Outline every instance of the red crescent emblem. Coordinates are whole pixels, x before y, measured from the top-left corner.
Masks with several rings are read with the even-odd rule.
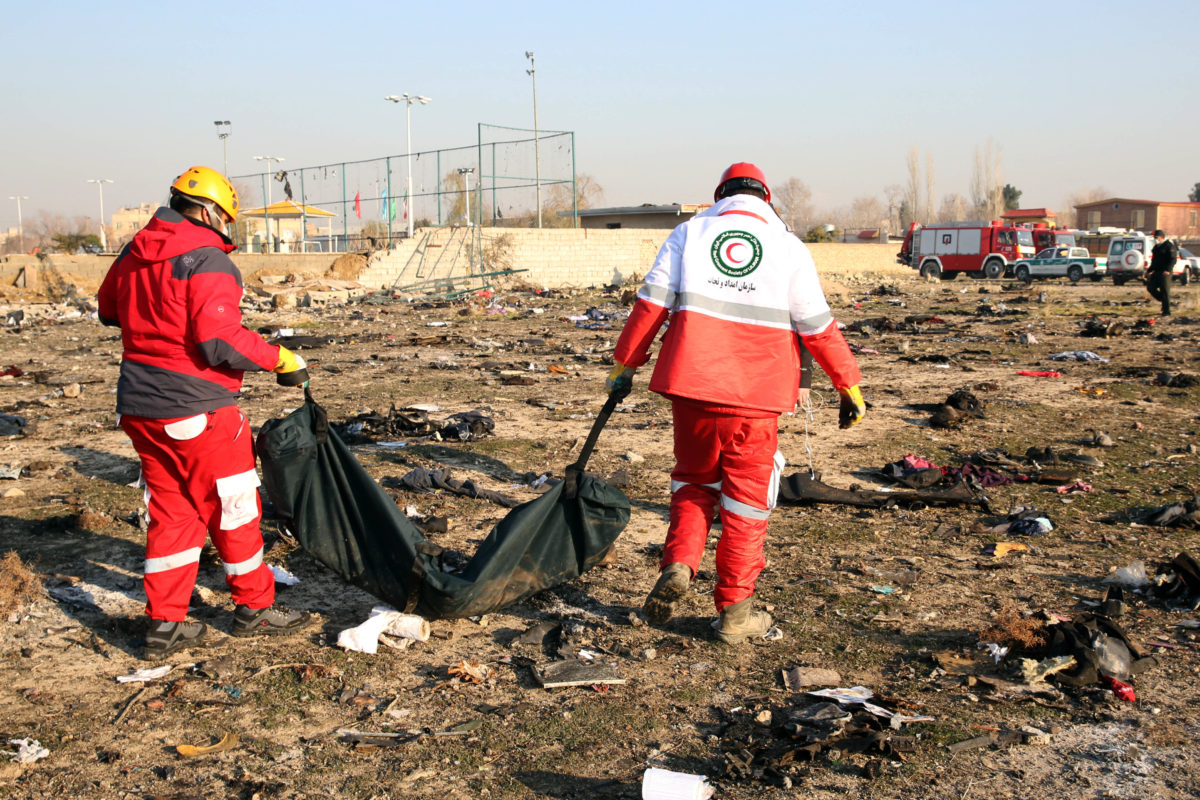
[[[727,260],[734,264],[742,264],[746,260],[737,260],[732,255],[732,250],[736,247],[741,246],[745,246],[745,243],[741,241],[734,241],[726,247],[724,255]]]

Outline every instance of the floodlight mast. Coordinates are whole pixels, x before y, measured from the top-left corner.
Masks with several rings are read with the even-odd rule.
[[[384,100],[396,103],[404,102],[406,106],[406,141],[407,191],[406,201],[407,237],[412,238],[414,230],[414,220],[413,207],[414,203],[411,158],[412,154],[411,139],[411,111],[413,102],[418,102],[423,105],[428,104],[432,99],[426,96],[405,93],[398,95],[387,95]]]

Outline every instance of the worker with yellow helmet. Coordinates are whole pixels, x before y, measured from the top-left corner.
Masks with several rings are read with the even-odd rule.
[[[263,560],[258,483],[249,421],[237,405],[245,370],[275,371],[279,384],[297,386],[308,381],[304,361],[286,348],[270,344],[243,326],[239,305],[243,292],[242,276],[228,255],[237,248],[226,233],[240,212],[237,191],[221,173],[198,165],[185,170],[171,185],[169,207],[160,208],[112,264],[97,295],[101,322],[120,327],[124,349],[117,389],[117,417],[141,459],[149,517],[144,575],[149,621],[145,655],[156,659],[198,644],[206,637],[206,625],[185,620],[204,542],[211,535],[236,606],[231,631],[234,635],[289,634],[308,626],[310,615],[274,604],[274,576]]]

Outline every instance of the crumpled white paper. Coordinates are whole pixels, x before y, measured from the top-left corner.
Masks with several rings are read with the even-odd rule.
[[[19,748],[15,755],[9,760],[18,763],[32,763],[49,756],[49,750],[43,747],[38,740],[27,738],[23,739],[12,739],[8,740],[8,744],[15,745]]]
[[[273,575],[275,583],[289,586],[299,584],[301,580],[285,568],[281,566],[273,564],[267,564]]]
[[[139,669],[128,675],[119,676],[115,679],[120,683],[147,682],[164,676],[173,669],[173,665],[163,665],[159,667]]]
[[[372,654],[377,652],[381,634],[385,635],[423,642],[430,637],[430,627],[428,621],[417,615],[405,614],[387,606],[378,606],[373,608],[367,620],[358,626],[344,630],[338,634],[337,645],[345,649]]]
[[[707,800],[713,796],[713,788],[708,782],[706,776],[683,773],[656,768],[648,768],[643,777],[641,797],[645,800]]]

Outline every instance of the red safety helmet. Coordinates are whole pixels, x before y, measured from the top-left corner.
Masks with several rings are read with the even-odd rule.
[[[770,202],[771,194],[764,173],[755,165],[748,162],[739,162],[731,165],[723,173],[714,194],[714,202],[719,201],[723,196],[722,191],[726,184],[733,180],[742,179],[742,187],[760,189],[765,195],[766,202]]]

